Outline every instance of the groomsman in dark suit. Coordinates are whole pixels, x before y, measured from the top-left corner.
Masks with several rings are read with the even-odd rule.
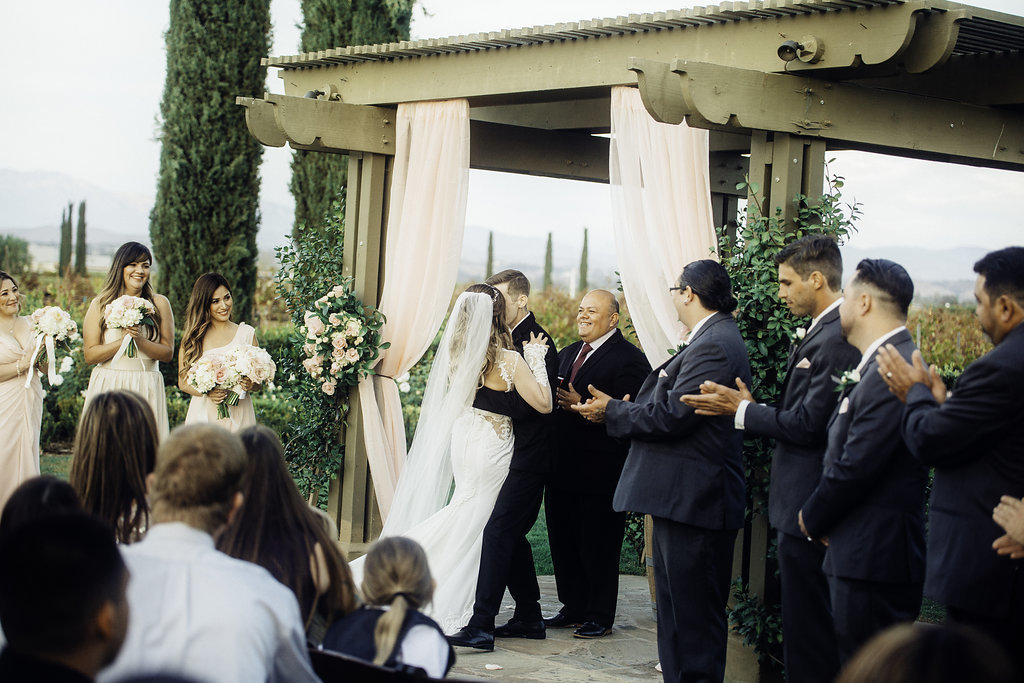
[[[911,454],[899,433],[900,404],[877,372],[876,352],[883,344],[890,343],[901,356],[908,359],[916,348],[905,325],[914,285],[904,268],[890,260],[862,260],[847,285],[840,311],[841,326],[845,338],[863,353],[859,365],[839,378],[839,404],[830,422],[823,472],[820,481],[798,514],[800,528],[808,538],[821,539],[828,547],[823,565],[828,581],[841,666],[872,636],[896,622],[912,622],[919,612],[924,571],[924,505],[927,471]]]
[[[545,638],[545,629],[539,603],[540,597],[531,546],[526,536],[536,520],[543,497],[544,487],[551,465],[551,416],[536,412],[515,391],[499,395],[489,391],[474,402],[475,407],[513,416],[514,445],[510,469],[484,531],[473,616],[467,626],[447,639],[453,645],[493,650],[495,637]],[[531,334],[543,335],[549,339],[545,363],[552,392],[557,382],[557,351],[547,332],[540,326],[528,308],[530,282],[519,270],[504,270],[490,277],[486,282],[501,292],[507,304],[506,321],[510,328],[515,350],[521,353]],[[495,622],[506,587],[515,601],[515,610],[511,621],[495,629]],[[502,401],[501,407],[488,401]]]
[[[626,513],[613,510],[612,499],[628,450],[628,441],[609,437],[603,424],[592,423],[570,410],[571,406],[591,398],[587,385],[596,385],[615,397],[635,396],[651,367],[643,353],[623,337],[617,328],[619,304],[614,295],[606,290],[591,290],[582,299],[576,316],[580,340],[559,352],[558,409],[554,417],[555,458],[552,476],[546,489],[545,506],[548,533],[561,611],[544,622],[549,627],[577,626],[573,636],[590,639],[608,634],[614,622],[618,588],[619,562]]]
[[[838,672],[838,659],[829,598],[828,582],[822,570],[825,546],[807,540],[798,527],[798,511],[819,482],[827,439],[827,424],[836,404],[835,378],[858,364],[862,354],[842,338],[838,309],[842,299],[842,259],[835,239],[820,235],[809,235],[786,246],[776,256],[779,281],[779,297],[796,317],[811,316],[809,329],[798,328],[789,355],[781,405],[757,404],[743,382],[737,381],[738,390],[711,382],[702,383],[700,395],[681,397],[701,415],[735,415],[735,428],[776,439],[770,479],[769,520],[777,532],[777,550],[782,592],[783,639],[786,679],[789,683],[814,683],[833,680]]]
[[[743,525],[744,501],[742,434],[728,417],[701,417],[679,400],[682,395],[698,393],[701,382],[732,383],[737,377],[749,384],[750,368],[745,345],[731,314],[736,305],[727,271],[716,261],[702,260],[688,264],[671,290],[678,317],[691,331],[685,346],[646,378],[635,401],[618,400],[591,386],[592,400],[573,408],[592,421],[605,422],[609,436],[631,439],[630,450],[614,496],[614,509],[652,514],[656,590],[659,656],[665,681],[722,681],[724,674],[727,636],[726,607],[736,532]]]
[[[918,352],[910,365],[889,347],[879,350],[879,371],[896,396],[907,403],[903,410],[902,433],[913,454],[926,465],[935,467],[930,506],[926,594],[946,605],[949,619],[978,627],[1003,644],[1024,674],[1024,562],[1000,555],[1019,554],[1020,545],[1012,541],[992,519],[992,509],[998,505],[1002,494],[1024,497],[1024,420],[1021,413],[1024,402],[1024,247],[1011,247],[990,253],[976,263],[976,316],[995,348],[968,366],[950,396],[935,370],[927,368]],[[993,545],[1001,549],[998,556],[992,549]]]

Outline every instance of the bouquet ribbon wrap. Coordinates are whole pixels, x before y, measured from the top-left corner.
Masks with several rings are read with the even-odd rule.
[[[111,363],[115,362],[123,356],[127,355],[128,358],[137,358],[141,368],[146,371],[145,362],[137,354],[137,348],[134,343],[134,339],[129,333],[125,332],[122,342],[112,358]]]
[[[56,371],[55,360],[55,343],[53,337],[49,335],[39,334],[36,338],[35,346],[29,364],[29,368],[24,386],[28,388],[34,375],[35,364],[41,349],[45,346],[48,358],[47,376],[51,386],[57,386],[63,382],[63,378],[58,375]]]

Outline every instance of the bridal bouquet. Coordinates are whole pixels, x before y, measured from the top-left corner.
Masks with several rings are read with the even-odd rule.
[[[224,400],[217,406],[217,419],[224,419],[230,417],[229,406],[235,406],[246,393],[239,386],[243,378],[247,378],[253,382],[261,384],[273,379],[276,372],[276,365],[267,351],[259,347],[247,345],[231,345],[221,352],[205,354],[189,370],[186,381],[204,395],[216,388],[226,389],[228,393]]]
[[[354,386],[361,376],[372,373],[381,349],[387,348],[389,344],[380,342],[380,328],[385,320],[379,311],[367,308],[343,285],[337,285],[314,303],[312,310],[305,311],[299,331],[304,340],[303,351],[306,357],[302,364],[309,376],[318,383],[322,392],[330,397],[334,395],[338,384]]]
[[[58,307],[48,306],[36,310],[29,316],[31,331],[36,338],[36,342],[29,366],[33,368],[43,349],[48,360],[48,369],[47,376],[51,386],[60,386],[63,382],[63,377],[55,370],[55,342],[63,342],[64,346],[70,350],[70,342],[79,340],[79,334],[77,325],[68,312]],[[65,368],[65,362],[71,360],[69,355],[62,362],[61,369]],[[26,384],[30,381],[32,373],[30,372]]]
[[[104,317],[107,327],[113,329],[121,329],[138,325],[155,326],[153,315],[155,311],[155,305],[147,299],[125,295],[120,297],[109,304],[104,309]],[[137,355],[137,347],[133,338],[127,334],[126,341],[122,346],[127,357],[134,359]]]

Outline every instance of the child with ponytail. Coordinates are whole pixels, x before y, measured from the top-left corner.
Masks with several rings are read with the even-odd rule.
[[[433,678],[443,678],[454,664],[454,653],[437,623],[420,612],[431,600],[435,586],[423,548],[414,540],[399,536],[382,538],[371,547],[365,559],[362,588],[365,605],[332,625],[323,642],[323,649],[338,652],[383,666],[409,672],[421,670]]]

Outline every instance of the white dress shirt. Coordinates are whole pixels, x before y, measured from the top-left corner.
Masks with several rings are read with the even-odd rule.
[[[175,522],[153,525],[142,541],[121,548],[130,573],[127,595],[131,614],[126,639],[117,659],[96,679],[102,683],[140,674],[169,673],[210,683],[296,682],[319,681],[310,664],[297,601],[292,591],[274,579],[263,567],[231,557],[215,549],[211,535],[183,523]]]

